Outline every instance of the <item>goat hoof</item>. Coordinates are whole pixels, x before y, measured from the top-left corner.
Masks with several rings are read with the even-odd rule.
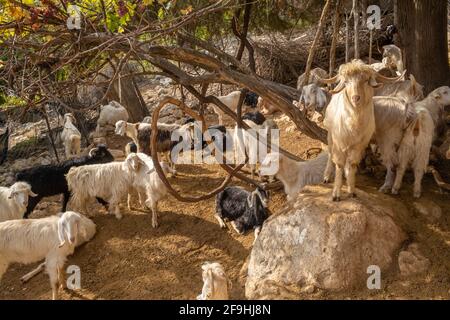
[[[396,189],[392,189],[391,193],[394,195],[398,195],[399,193],[400,192]]]
[[[117,214],[115,215],[117,220],[121,220],[123,216],[121,215],[123,214]]]
[[[413,197],[417,199],[420,198],[421,194],[421,192],[414,192]]]
[[[326,179],[323,179],[323,184],[328,184],[329,183],[329,179],[328,178],[324,178]]]
[[[385,194],[389,192],[390,188],[388,187],[383,186],[379,188],[379,192],[384,193],[385,193]]]
[[[152,226],[153,228],[157,228],[159,226],[157,222],[153,223],[152,221]]]
[[[339,202],[340,201],[340,197],[336,196],[333,196],[332,200],[334,201],[332,202]]]

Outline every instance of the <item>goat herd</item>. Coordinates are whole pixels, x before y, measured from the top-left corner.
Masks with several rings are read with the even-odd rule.
[[[343,177],[345,172],[350,197],[356,196],[355,181],[357,167],[369,145],[377,151],[387,171],[385,181],[379,191],[398,194],[406,168],[411,165],[414,173],[414,197],[420,197],[422,177],[426,170],[431,146],[443,121],[444,107],[450,104],[450,87],[444,86],[436,89],[424,98],[421,85],[412,76],[405,81],[400,49],[394,46],[386,46],[383,62],[369,65],[357,60],[341,65],[336,76],[329,79],[322,79],[327,72],[314,68],[308,85],[298,87],[301,95],[297,105],[308,113],[320,113],[328,133],[328,148],[315,159],[303,162],[297,162],[276,152],[269,152],[260,162],[259,176],[268,175],[282,181],[288,201],[292,201],[305,185],[329,182],[334,176],[333,201],[341,201]],[[101,132],[109,126],[115,129],[115,134],[132,138],[125,148],[126,160],[117,161],[103,143],[92,148],[86,156],[80,156],[81,138],[72,114],[66,114],[60,140],[64,144],[67,160],[60,163],[29,168],[16,173],[16,183],[9,187],[0,187],[0,279],[11,263],[27,264],[45,260],[38,268],[23,278],[27,280],[45,267],[49,275],[53,299],[57,299],[59,287],[64,286],[63,269],[67,256],[74,252],[75,247],[91,239],[95,233],[95,224],[81,213],[87,214],[89,201],[96,200],[118,219],[122,219],[119,204],[126,194],[128,207],[131,211],[134,192],[138,195],[140,206],[152,209],[152,227],[157,227],[157,204],[167,193],[167,189],[155,170],[150,151],[151,126],[148,118],[139,123],[129,123],[127,109],[113,101],[101,108],[95,133]],[[251,193],[239,187],[228,187],[216,196],[216,217],[222,228],[228,220],[238,233],[255,230],[255,240],[267,217],[268,193],[259,187]],[[216,262],[202,265],[204,285],[199,299],[227,299],[230,283],[221,265]],[[158,123],[157,144],[158,152],[170,154],[176,144],[181,141],[193,144],[192,131],[196,124],[190,120],[183,125]],[[276,106],[271,105],[253,93],[247,93],[244,104],[260,110],[244,114],[243,119],[251,129],[275,129],[277,124],[264,116],[276,111]],[[63,194],[62,214],[40,219],[27,219],[42,198]],[[236,111],[241,91],[235,91],[219,98],[229,109]],[[245,130],[244,137],[234,134],[233,145],[244,153],[248,152],[250,140],[245,138]],[[214,106],[220,124],[208,127],[220,133],[227,139],[227,129],[223,124],[223,112]],[[160,162],[164,173],[176,176],[176,169],[169,156],[169,162]],[[66,210],[69,200],[77,212]],[[325,89],[324,84],[337,84],[332,90]],[[173,132],[179,133],[180,141],[173,141]],[[267,174],[276,162],[278,169]],[[257,167],[252,165],[252,177]]]

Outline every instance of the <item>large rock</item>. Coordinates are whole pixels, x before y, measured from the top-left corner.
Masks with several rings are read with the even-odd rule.
[[[398,259],[399,268],[401,276],[405,277],[409,277],[418,274],[423,273],[428,270],[430,265],[430,261],[425,257],[423,255],[419,249],[419,245],[416,243],[412,243],[414,244],[409,245],[408,249],[400,252]]]
[[[246,296],[250,299],[298,299],[301,293],[312,293],[315,288],[337,290],[366,286],[368,277],[373,273],[368,274],[368,266],[377,265],[382,272],[397,260],[396,253],[407,236],[394,221],[398,217],[407,215],[407,210],[397,201],[378,193],[369,194],[361,190],[357,191],[358,199],[346,199],[337,203],[331,201],[331,188],[322,186],[306,187],[304,192],[300,194],[294,204],[287,207],[280,213],[271,217],[265,224],[251,252],[246,285]]]

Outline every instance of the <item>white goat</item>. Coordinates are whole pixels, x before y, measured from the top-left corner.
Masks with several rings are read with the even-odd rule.
[[[248,165],[251,170],[251,177],[253,180],[256,169],[256,166],[259,161],[260,156],[264,157],[265,155],[264,150],[268,150],[263,141],[270,144],[270,129],[277,129],[276,123],[272,120],[266,120],[262,125],[258,125],[250,120],[242,120],[251,128],[247,130],[238,128],[238,125],[235,126],[233,141],[233,145],[235,149],[235,156],[238,164],[241,164],[245,162],[247,155],[248,157]]]
[[[159,201],[167,195],[167,189],[165,185],[159,177],[158,173],[155,171],[152,158],[143,153],[137,153],[136,155],[140,158],[145,165],[139,167],[133,182],[132,189],[134,189],[138,192],[140,205],[143,206],[145,200],[145,205],[152,210],[152,225],[155,229],[158,225],[157,218],[157,206]],[[173,170],[169,167],[167,163],[161,162],[161,166],[165,174],[169,173],[173,173]],[[131,192],[128,195],[128,207],[131,211]]]
[[[395,45],[391,44],[392,45],[387,45],[383,46],[383,58],[381,63],[375,63],[370,65],[375,71],[380,72],[385,68],[391,70],[394,74],[401,75],[404,71],[401,49]]]
[[[103,128],[108,125],[114,127],[118,120],[128,121],[129,117],[128,110],[119,103],[115,101],[111,101],[108,105],[101,106],[100,110],[100,114],[97,123],[97,127],[96,131],[99,132]]]
[[[332,196],[333,201],[340,201],[343,179],[344,167],[346,172],[348,191],[351,196],[355,197],[355,179],[357,166],[361,160],[364,152],[375,131],[375,122],[373,102],[373,88],[379,86],[377,81],[386,82],[398,81],[403,76],[396,78],[387,78],[375,72],[373,68],[359,60],[355,60],[349,63],[340,66],[338,75],[330,79],[321,81],[328,83],[333,83],[339,80],[339,83],[332,92],[334,94],[327,108],[324,121],[324,125],[328,132],[328,146],[331,155],[330,159],[335,165],[335,178]],[[325,182],[330,179],[330,165],[328,165],[324,177]]]
[[[66,113],[64,116],[64,127],[61,133],[61,139],[64,145],[66,158],[70,158],[72,156],[79,156],[81,149],[81,134],[74,124],[76,120],[72,113]]]
[[[399,147],[398,153],[399,163],[396,172],[395,180],[392,189],[392,194],[398,194],[404,174],[409,165],[413,168],[414,174],[414,180],[413,195],[415,198],[419,198],[421,194],[421,181],[428,164],[430,151],[432,143],[434,128],[434,123],[429,111],[421,105],[416,105],[415,109],[417,113],[417,119],[407,127]]]
[[[117,219],[121,219],[122,215],[120,212],[119,203],[122,198],[127,194],[136,176],[136,173],[144,163],[136,154],[132,153],[122,162],[115,162],[74,167],[70,169],[66,177],[69,189],[72,194],[73,205],[77,208],[81,209],[86,213],[88,212],[87,207],[88,201],[96,197],[101,198],[109,203],[109,207],[110,213],[114,213]]]
[[[217,97],[220,101],[233,111],[235,111],[236,112],[241,93],[241,91],[234,91],[226,95]],[[223,123],[223,117],[225,114],[219,107],[214,104],[210,104],[212,107],[214,111],[218,116],[219,124],[222,125]]]
[[[31,187],[28,183],[24,182],[15,182],[12,186],[8,188],[4,187],[0,187],[0,222],[9,220],[22,219],[27,208],[29,196],[35,197],[36,195],[31,191]]]
[[[432,117],[435,129],[433,135],[433,141],[435,141],[437,137],[441,135],[446,127],[446,122],[444,118],[445,112],[444,107],[450,105],[450,87],[446,86],[442,86],[432,91],[425,99],[414,104],[416,108],[420,106],[427,109]]]
[[[84,231],[79,228],[81,217],[78,213],[72,212],[65,212],[61,217],[53,216],[39,219],[19,220],[12,220],[0,223],[0,280],[10,264],[15,263],[29,264],[45,259],[46,270],[49,275],[52,292],[52,298],[57,300],[59,286],[64,286],[64,275],[65,271],[63,269],[67,256],[73,253],[77,240],[78,235]]]
[[[260,165],[260,175],[273,177],[274,176],[283,183],[285,193],[287,194],[287,200],[292,202],[305,185],[316,185],[322,183],[323,179],[323,173],[327,164],[329,156],[328,152],[322,152],[314,159],[302,162],[298,162],[278,153],[269,153]]]
[[[305,85],[306,85],[318,82],[321,78],[324,78],[328,76],[328,72],[323,69],[319,68],[315,68],[310,71],[310,74],[308,80]],[[301,91],[302,90],[303,82],[305,78],[306,74],[304,73],[298,77],[297,84],[297,90]]]
[[[374,96],[387,96],[396,97],[410,102],[422,100],[424,97],[423,90],[423,86],[418,83],[412,73],[409,80],[400,81],[396,83],[386,84],[381,87],[374,90]]]
[[[229,300],[229,291],[231,288],[231,282],[226,275],[224,269],[220,263],[216,262],[207,262],[202,265],[202,271],[203,284],[202,293],[197,296],[197,300]]]
[[[373,97],[376,128],[374,139],[381,157],[381,161],[387,170],[384,184],[378,189],[382,192],[386,192],[390,191],[393,185],[395,176],[395,168],[399,163],[398,149],[404,135],[406,128],[418,117],[414,108],[401,99],[393,97]]]
[[[96,226],[94,222],[85,216],[80,214],[80,218],[81,218],[80,222],[78,226],[78,236],[76,239],[75,246],[77,247],[91,240],[94,236],[96,232]],[[47,263],[43,262],[36,268],[22,277],[21,280],[24,283],[28,281],[35,276],[44,270]],[[61,217],[65,213],[60,213],[56,216]]]
[[[306,110],[310,112],[317,111],[323,114],[331,98],[331,96],[325,89],[320,87],[315,83],[304,86],[302,89],[301,95],[299,101],[306,109]]]

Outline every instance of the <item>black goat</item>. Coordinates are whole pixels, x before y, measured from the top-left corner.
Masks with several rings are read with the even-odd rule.
[[[216,218],[222,228],[226,228],[225,221],[231,221],[231,224],[238,233],[243,234],[253,229],[255,230],[255,241],[264,223],[268,216],[267,207],[268,199],[268,195],[266,191],[260,188],[258,188],[252,192],[247,191],[239,187],[227,187],[216,196]]]
[[[256,108],[257,106],[259,95],[253,92],[247,92],[244,99],[244,104],[253,108]]]
[[[2,165],[6,160],[8,151],[9,133],[9,127],[7,127],[5,132],[4,133],[0,135],[0,165]]]
[[[58,164],[44,165],[22,170],[16,173],[16,180],[28,182],[31,185],[32,191],[38,195],[37,197],[30,198],[24,218],[27,218],[42,198],[60,194],[64,194],[62,212],[66,211],[67,204],[70,198],[70,194],[65,176],[72,167],[76,167],[85,165],[112,162],[114,159],[112,155],[103,144],[99,146],[90,150],[89,155],[77,158],[67,160]],[[101,204],[106,205],[107,203],[101,199],[97,199]]]
[[[254,111],[256,112],[249,112],[245,113],[242,117],[242,120],[250,120],[254,122],[254,123],[258,125],[262,125],[266,120],[265,116],[261,113],[258,111]]]

